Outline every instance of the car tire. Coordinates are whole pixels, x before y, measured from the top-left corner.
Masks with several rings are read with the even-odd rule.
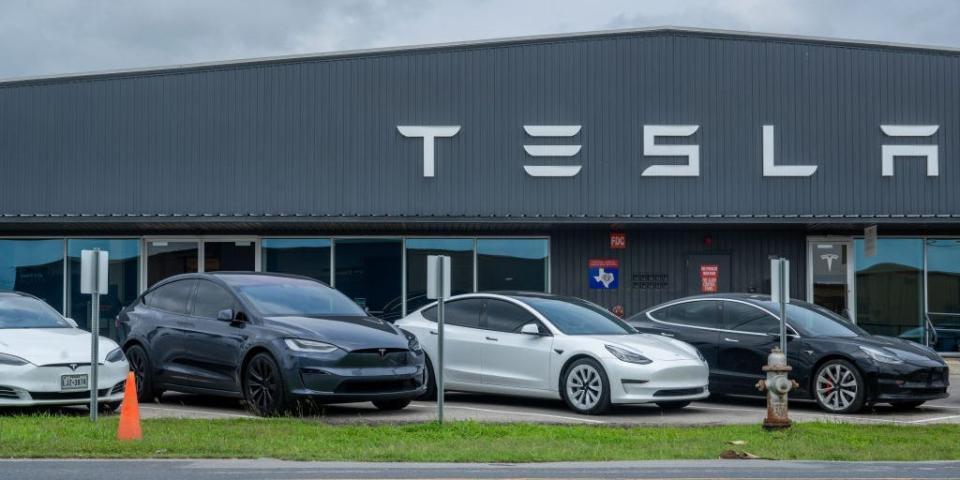
[[[891,406],[894,410],[901,411],[911,410],[916,408],[920,406],[926,402],[918,399],[917,401],[911,401],[891,402]]]
[[[111,414],[117,411],[121,404],[120,402],[110,402],[106,403],[100,403],[99,408],[101,413]]]
[[[610,384],[604,369],[597,361],[590,358],[582,358],[573,362],[565,369],[561,379],[560,387],[562,398],[570,409],[577,413],[589,415],[603,414],[610,408]]]
[[[691,401],[673,401],[671,402],[655,402],[659,407],[664,410],[677,410],[682,409],[689,405],[690,405]]]
[[[377,409],[385,411],[394,411],[401,410],[408,406],[412,401],[409,399],[392,399],[390,400],[378,400],[372,401],[373,404]]]
[[[159,391],[154,388],[153,381],[152,364],[148,355],[143,347],[137,344],[134,344],[127,348],[125,352],[126,357],[130,366],[130,370],[134,373],[137,391],[137,397],[139,402],[151,402],[159,396]]]
[[[857,412],[864,406],[866,399],[866,386],[863,378],[857,367],[847,360],[835,359],[826,362],[818,368],[813,378],[813,395],[818,405],[821,409],[830,413],[844,414]]]
[[[437,397],[437,387],[432,362],[428,356],[425,359],[426,376],[427,388],[425,392],[417,398],[417,400],[424,401],[436,401]]]
[[[282,414],[287,410],[288,402],[286,389],[279,366],[270,354],[264,352],[257,354],[250,358],[244,366],[242,382],[243,394],[247,407],[255,414],[259,416],[274,416]]]

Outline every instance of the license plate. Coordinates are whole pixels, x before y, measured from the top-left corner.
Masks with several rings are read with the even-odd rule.
[[[78,374],[74,375],[61,375],[61,390],[84,390],[88,389],[88,374]]]

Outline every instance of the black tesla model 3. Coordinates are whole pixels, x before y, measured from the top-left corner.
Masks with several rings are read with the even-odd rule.
[[[376,407],[386,410],[402,409],[425,391],[424,354],[414,336],[368,314],[342,293],[310,278],[271,274],[221,273],[176,275],[157,284],[121,312],[117,319],[119,340],[136,375],[140,401],[151,401],[167,390],[242,398],[257,415],[272,415],[285,411],[295,400],[309,398],[321,403],[372,401]]]
[[[866,404],[887,403],[900,408],[913,408],[929,400],[946,397],[949,380],[948,369],[943,359],[933,350],[908,340],[871,335],[848,320],[824,308],[792,299],[787,308],[788,361],[793,368],[791,375],[800,385],[800,389],[791,396],[815,400],[822,409],[835,413],[854,413]],[[659,334],[690,343],[700,350],[710,366],[710,392],[724,394],[759,395],[755,385],[764,375],[762,368],[772,348],[779,343],[779,304],[772,303],[769,296],[746,294],[718,294],[684,298],[650,308],[629,318],[628,322],[642,332]]]

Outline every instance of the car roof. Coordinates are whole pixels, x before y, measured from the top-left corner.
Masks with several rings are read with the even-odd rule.
[[[717,293],[715,294],[705,294],[689,296],[675,299],[652,306],[644,310],[644,312],[658,309],[670,305],[695,300],[703,300],[707,299],[714,300],[735,300],[750,303],[767,309],[772,301],[771,296],[767,294],[747,293]]]
[[[40,300],[39,298],[31,294],[23,292],[11,290],[0,290],[0,296],[13,297],[11,296],[25,297]]]
[[[217,272],[191,273],[174,275],[161,280],[150,287],[150,290],[172,282],[187,279],[204,279],[211,280],[230,285],[245,283],[252,283],[258,280],[271,279],[292,279],[313,281],[328,287],[326,283],[311,277],[289,274],[265,272],[237,271],[219,271]]]

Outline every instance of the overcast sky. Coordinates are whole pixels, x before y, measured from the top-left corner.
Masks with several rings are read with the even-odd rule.
[[[267,56],[556,33],[671,25],[846,38],[960,47],[960,0],[816,0],[794,1],[770,0],[590,0],[266,0],[0,0],[0,78],[157,66]]]

